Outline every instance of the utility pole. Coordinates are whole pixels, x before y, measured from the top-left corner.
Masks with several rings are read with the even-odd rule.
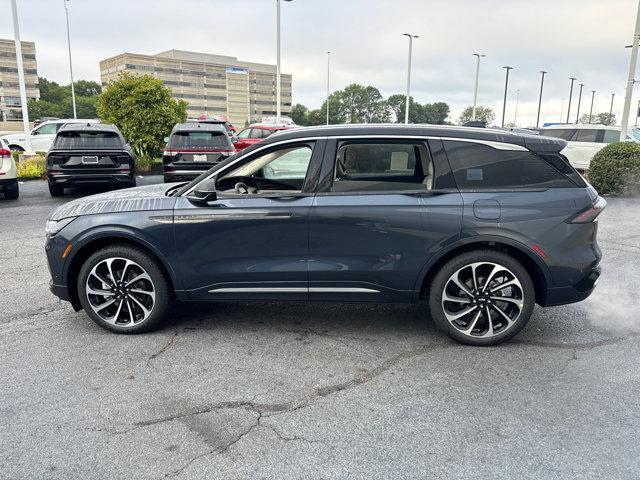
[[[330,57],[331,53],[329,50],[327,53],[327,98],[326,111],[327,109],[326,116],[326,124],[329,125],[329,118],[330,96]]]
[[[633,88],[635,81],[635,76],[639,45],[640,41],[640,2],[639,0],[636,18],[635,30],[628,77],[621,127],[620,141],[625,141],[627,133],[628,127],[631,104],[633,92]]]
[[[571,83],[569,100],[568,101],[568,108],[567,112],[566,123],[569,124],[570,113],[572,98],[573,89],[574,83],[576,79],[575,77],[570,77]]]
[[[25,137],[25,144],[27,152],[31,152],[31,145],[28,110],[24,75],[23,58],[22,54],[17,9],[16,0],[11,0],[12,13],[13,19],[14,35],[16,55],[21,103],[23,122],[23,126]]]
[[[582,93],[584,85],[585,84],[579,84],[580,89],[579,90],[579,94],[577,110],[576,119],[576,126],[579,122],[579,119],[581,103]]]
[[[276,38],[277,61],[276,68],[276,123],[280,123],[281,115],[281,15],[280,0],[276,0],[276,7],[277,11],[276,16],[276,31],[277,29]],[[293,0],[283,0],[289,2]]]
[[[69,18],[69,14],[67,4],[68,0],[63,0],[65,10],[66,18],[67,37],[68,45],[68,50],[69,64],[71,84],[72,100],[74,120],[77,118],[76,102],[74,83],[72,62],[71,49],[70,37]]]
[[[589,118],[589,124],[593,123],[592,122],[592,119],[594,103],[594,99],[596,91],[592,91],[592,96],[590,109]]]
[[[502,68],[506,69],[505,88],[504,93],[503,106],[502,119],[501,126],[504,127],[505,123],[506,106],[509,76],[510,69],[511,70],[515,68],[510,66],[506,66]]]
[[[407,36],[409,39],[408,64],[407,79],[406,97],[405,116],[405,124],[409,123],[410,97],[411,72],[412,56],[412,44],[414,38],[419,38],[419,36],[408,33],[404,33],[403,36]]]
[[[485,57],[485,54],[474,53],[473,55],[477,57],[475,82],[474,95],[472,114],[472,121],[476,121],[476,113],[477,103],[478,89],[479,81],[480,63],[481,57]]]
[[[542,97],[544,84],[544,80],[545,76],[548,72],[544,71],[540,71],[541,75],[541,80],[540,89],[539,100],[538,111],[537,115],[536,128],[539,128],[539,125],[541,110]]]

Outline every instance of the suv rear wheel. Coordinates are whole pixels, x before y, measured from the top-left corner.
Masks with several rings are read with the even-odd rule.
[[[169,288],[166,278],[154,259],[142,250],[125,245],[115,245],[100,250],[90,256],[83,265],[78,276],[77,287],[80,301],[86,313],[101,327],[119,333],[142,333],[157,327],[163,320],[168,306]]]
[[[64,187],[49,182],[48,185],[49,191],[51,196],[62,196],[64,193]]]
[[[535,290],[530,277],[522,265],[512,257],[502,252],[484,249],[465,253],[453,258],[442,267],[436,275],[429,289],[429,304],[432,317],[437,326],[446,332],[452,338],[459,342],[471,345],[495,345],[513,337],[526,325],[533,311],[535,300]]]

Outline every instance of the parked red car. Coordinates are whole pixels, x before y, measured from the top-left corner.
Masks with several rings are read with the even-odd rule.
[[[233,139],[233,144],[236,150],[240,151],[256,143],[257,143],[273,134],[274,132],[288,129],[293,127],[291,125],[277,124],[253,124],[239,132]]]

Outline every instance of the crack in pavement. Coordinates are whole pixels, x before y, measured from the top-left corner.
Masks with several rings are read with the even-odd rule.
[[[176,329],[171,336],[167,342],[158,351],[148,357],[146,364],[147,367],[151,366],[152,361],[172,346],[176,339],[179,333],[177,329]]]
[[[509,340],[510,344],[534,346],[560,349],[575,350],[591,350],[598,347],[614,345],[633,338],[638,337],[640,333],[630,333],[624,337],[617,337],[599,340],[582,344],[570,343],[561,343],[559,344],[550,342],[531,340],[521,340],[517,338]],[[504,344],[505,348],[508,344]]]

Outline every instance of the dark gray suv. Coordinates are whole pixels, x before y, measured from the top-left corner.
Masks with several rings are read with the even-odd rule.
[[[535,305],[549,306],[581,301],[591,293],[599,276],[601,254],[596,242],[597,217],[606,204],[559,153],[565,145],[564,140],[485,129],[414,126],[350,125],[289,130],[278,133],[217,165],[189,184],[158,185],[109,193],[72,201],[53,211],[48,222],[46,249],[52,276],[52,292],[88,314],[98,325],[121,334],[147,331],[162,321],[170,299],[225,301],[266,300],[380,302],[427,302],[434,322],[457,341],[475,345],[492,345],[513,337],[528,321]]]

